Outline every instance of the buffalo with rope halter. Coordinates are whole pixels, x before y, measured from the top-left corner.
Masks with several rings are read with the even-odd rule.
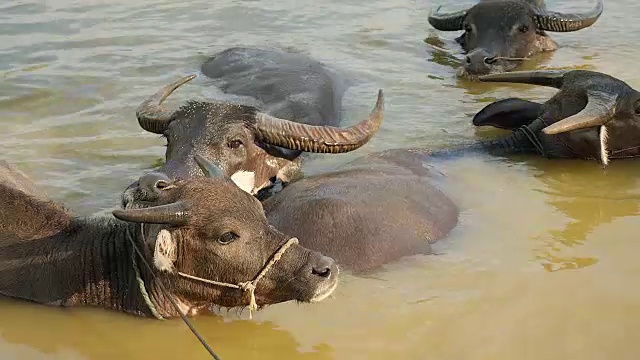
[[[543,104],[516,98],[503,99],[488,105],[475,115],[473,122],[475,126],[490,126],[515,131],[510,136],[515,144],[516,133],[529,134],[517,138],[526,142],[529,147],[549,158],[569,158],[598,159],[605,167],[611,159],[639,157],[640,153],[640,93],[621,80],[599,72],[580,70],[541,70],[539,71],[522,71],[481,76],[479,81],[490,82],[502,82],[538,85],[556,88],[561,90]]]
[[[558,45],[545,32],[569,32],[581,30],[593,25],[603,12],[603,0],[598,0],[594,8],[583,13],[565,13],[549,11],[542,0],[485,0],[463,10],[448,13],[440,12],[440,7],[429,15],[428,21],[436,29],[442,31],[465,31],[456,40],[462,47],[466,55],[462,63],[463,75],[471,76],[510,71],[537,53],[555,50]]]

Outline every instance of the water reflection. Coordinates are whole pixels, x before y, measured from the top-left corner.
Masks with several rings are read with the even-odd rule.
[[[618,219],[638,215],[640,207],[640,180],[636,176],[640,162],[633,160],[614,161],[604,170],[596,161],[535,159],[529,162],[534,177],[540,181],[541,187],[533,190],[546,194],[547,201],[565,220],[564,225],[559,228],[545,228],[544,233],[533,237],[538,244],[536,248],[536,257],[548,271],[580,268],[592,265],[598,262],[597,257],[558,256],[568,248],[583,245],[591,237],[594,230],[603,225],[612,223]]]
[[[59,309],[5,299],[0,299],[0,348],[0,357],[4,359],[9,353],[23,354],[16,357],[22,359],[25,354],[25,345],[34,358],[97,359],[209,359],[209,355],[180,319],[161,321],[137,318],[114,312],[95,309]],[[227,320],[220,316],[201,316],[191,320],[194,326],[222,359],[289,359],[316,360],[333,359],[333,348],[327,344],[319,343],[307,351],[298,350],[299,345],[291,333],[281,329],[272,321]],[[23,320],[32,317],[39,318],[38,323]]]
[[[354,154],[315,157],[306,170],[310,173],[371,152],[394,148],[440,148],[501,135],[501,130],[473,127],[471,117],[489,101],[513,96],[543,102],[558,91],[546,87],[470,82],[457,79],[453,59],[431,49],[421,40],[432,31],[427,19],[430,6],[442,4],[449,8],[468,1],[338,1],[179,1],[104,0],[0,0],[0,142],[4,159],[17,165],[51,196],[83,215],[118,207],[122,190],[164,156],[164,140],[140,129],[134,116],[137,105],[160,85],[197,70],[206,57],[233,45],[277,47],[303,52],[343,71],[355,80],[345,95],[344,118],[352,121],[369,112],[371,94],[383,87],[386,98],[385,120],[378,136]],[[444,175],[432,177],[461,207],[460,225],[436,249],[443,256],[420,256],[396,262],[377,275],[387,281],[358,278],[343,282],[332,301],[306,306],[283,304],[267,309],[251,321],[237,320],[233,313],[194,319],[196,325],[224,359],[270,358],[351,359],[425,358],[432,359],[632,359],[639,350],[640,292],[632,286],[640,275],[637,258],[640,244],[633,235],[638,230],[636,167],[616,160],[604,172],[595,162],[551,161],[535,157],[467,156],[433,165]],[[135,319],[104,311],[54,309],[2,300],[0,306],[0,358],[205,359],[207,355],[183,324]],[[638,1],[608,1],[602,16],[593,27],[577,32],[552,35],[561,47],[523,64],[523,68],[586,68],[608,73],[632,84],[640,82],[634,38],[640,26],[633,16],[640,8]],[[170,97],[168,106],[207,93],[206,87],[195,85]],[[579,3],[549,0],[550,9],[562,11]],[[443,47],[460,55],[460,48],[447,33]],[[581,270],[548,272],[544,269],[577,268]]]

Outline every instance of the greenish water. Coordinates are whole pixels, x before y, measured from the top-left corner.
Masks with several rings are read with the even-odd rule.
[[[307,53],[356,79],[343,100],[345,124],[368,115],[378,88],[386,90],[385,121],[379,135],[363,148],[349,155],[315,156],[307,172],[317,172],[366,153],[394,147],[440,148],[500,133],[496,130],[474,128],[469,120],[488,101],[514,95],[542,102],[556,90],[526,86],[499,86],[458,81],[448,60],[425,45],[421,40],[436,33],[427,23],[430,2],[401,0],[345,1],[220,1],[60,0],[33,1],[4,0],[0,4],[0,142],[4,159],[18,165],[52,197],[83,215],[117,208],[122,190],[164,156],[163,140],[138,128],[134,110],[146,96],[182,75],[196,71],[207,56],[233,45],[273,46]],[[469,157],[435,165],[446,176],[438,183],[461,207],[460,225],[435,249],[443,255],[412,257],[393,264],[368,278],[346,275],[332,299],[313,305],[282,304],[265,309],[250,320],[234,312],[195,318],[194,324],[224,359],[503,359],[635,359],[640,349],[640,291],[635,286],[640,275],[638,240],[640,193],[637,163],[616,161],[604,171],[596,162],[546,160],[529,157],[502,159],[488,157]],[[206,353],[180,321],[159,322],[91,309],[57,309],[0,299],[0,359],[206,359]],[[606,1],[604,14],[592,28],[571,34],[552,34],[561,47],[557,52],[525,64],[525,68],[587,68],[609,73],[640,89],[639,54],[634,47],[640,25],[634,18],[640,9],[637,1]],[[174,104],[184,99],[215,97],[217,92],[196,79],[168,100]],[[559,2],[548,2],[553,9],[576,10],[592,7],[592,2]],[[454,33],[439,33],[450,48]]]

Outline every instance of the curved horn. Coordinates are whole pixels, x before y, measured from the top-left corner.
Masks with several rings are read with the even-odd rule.
[[[140,209],[115,209],[112,213],[115,217],[121,220],[130,222],[143,223],[166,224],[177,226],[185,225],[188,220],[188,214],[185,210],[184,206],[182,202],[178,202],[170,204]]]
[[[263,113],[256,113],[256,124],[257,138],[269,144],[295,150],[320,153],[343,153],[357,149],[369,141],[378,131],[383,119],[384,101],[383,91],[379,90],[376,104],[368,118],[346,129],[329,126],[316,126],[298,123],[291,121],[274,117]]]
[[[479,80],[483,82],[503,82],[518,83],[538,85],[558,88],[558,89],[562,87],[564,76],[571,70],[539,70],[537,71],[516,71],[504,73],[500,73],[480,76]]]
[[[549,135],[558,134],[574,130],[597,126],[601,126],[607,123],[612,117],[616,106],[617,96],[613,94],[600,91],[595,91],[589,90],[587,93],[588,102],[584,109],[578,113],[555,123],[543,129],[544,133]]]
[[[597,0],[596,6],[591,10],[585,13],[579,14],[569,13],[565,14],[557,12],[551,12],[544,9],[536,9],[533,19],[538,29],[543,30],[557,32],[568,32],[580,30],[593,25],[599,18],[603,11],[603,0]]]
[[[161,105],[166,98],[179,87],[190,81],[196,77],[196,75],[189,75],[178,80],[164,87],[141,103],[137,109],[136,113],[140,126],[147,131],[158,134],[163,134],[171,120],[173,120],[174,110],[170,110],[164,109]]]
[[[224,172],[217,165],[198,154],[193,156],[197,164],[207,177],[225,177]]]
[[[439,6],[435,12],[431,11],[428,17],[428,21],[435,29],[443,31],[458,31],[463,29],[463,22],[466,15],[468,9],[461,10],[456,12],[439,14],[438,12],[442,6]]]

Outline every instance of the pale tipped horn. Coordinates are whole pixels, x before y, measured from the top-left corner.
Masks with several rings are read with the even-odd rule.
[[[163,134],[172,120],[175,112],[175,110],[166,109],[162,107],[162,104],[166,98],[178,88],[196,77],[197,75],[193,74],[184,77],[164,87],[141,103],[137,109],[136,113],[140,126],[147,131],[158,134]]]
[[[587,95],[588,101],[584,109],[578,113],[555,123],[543,129],[544,133],[549,135],[558,134],[574,130],[597,126],[605,125],[612,117],[614,113],[617,101],[617,96],[610,93],[600,91],[588,90]]]
[[[435,12],[431,11],[428,17],[428,22],[436,29],[442,31],[458,31],[463,29],[463,23],[468,9],[461,10],[456,12],[448,13],[438,13],[438,12],[442,6],[439,6]]]
[[[384,100],[383,90],[379,90],[376,104],[368,118],[348,128],[338,128],[330,126],[316,126],[300,123],[278,118],[262,113],[256,113],[256,123],[257,139],[269,144],[295,150],[319,153],[342,153],[354,150],[365,144],[377,133],[383,120]]]
[[[177,202],[175,203],[152,207],[139,209],[116,209],[111,213],[118,219],[125,221],[139,223],[166,224],[177,226],[185,225],[187,222],[189,217],[182,202]]]
[[[557,32],[568,32],[580,30],[593,25],[599,18],[603,11],[603,0],[598,0],[596,6],[588,12],[582,13],[565,13],[553,12],[542,9],[537,9],[533,18],[539,30],[543,30]]]
[[[199,167],[204,173],[208,177],[224,177],[225,175],[223,171],[217,165],[198,154],[197,153],[194,157],[196,163]]]
[[[553,87],[558,89],[562,87],[564,76],[571,70],[538,70],[534,71],[516,71],[503,73],[499,73],[480,76],[479,80],[483,82],[499,82],[520,83]]]

